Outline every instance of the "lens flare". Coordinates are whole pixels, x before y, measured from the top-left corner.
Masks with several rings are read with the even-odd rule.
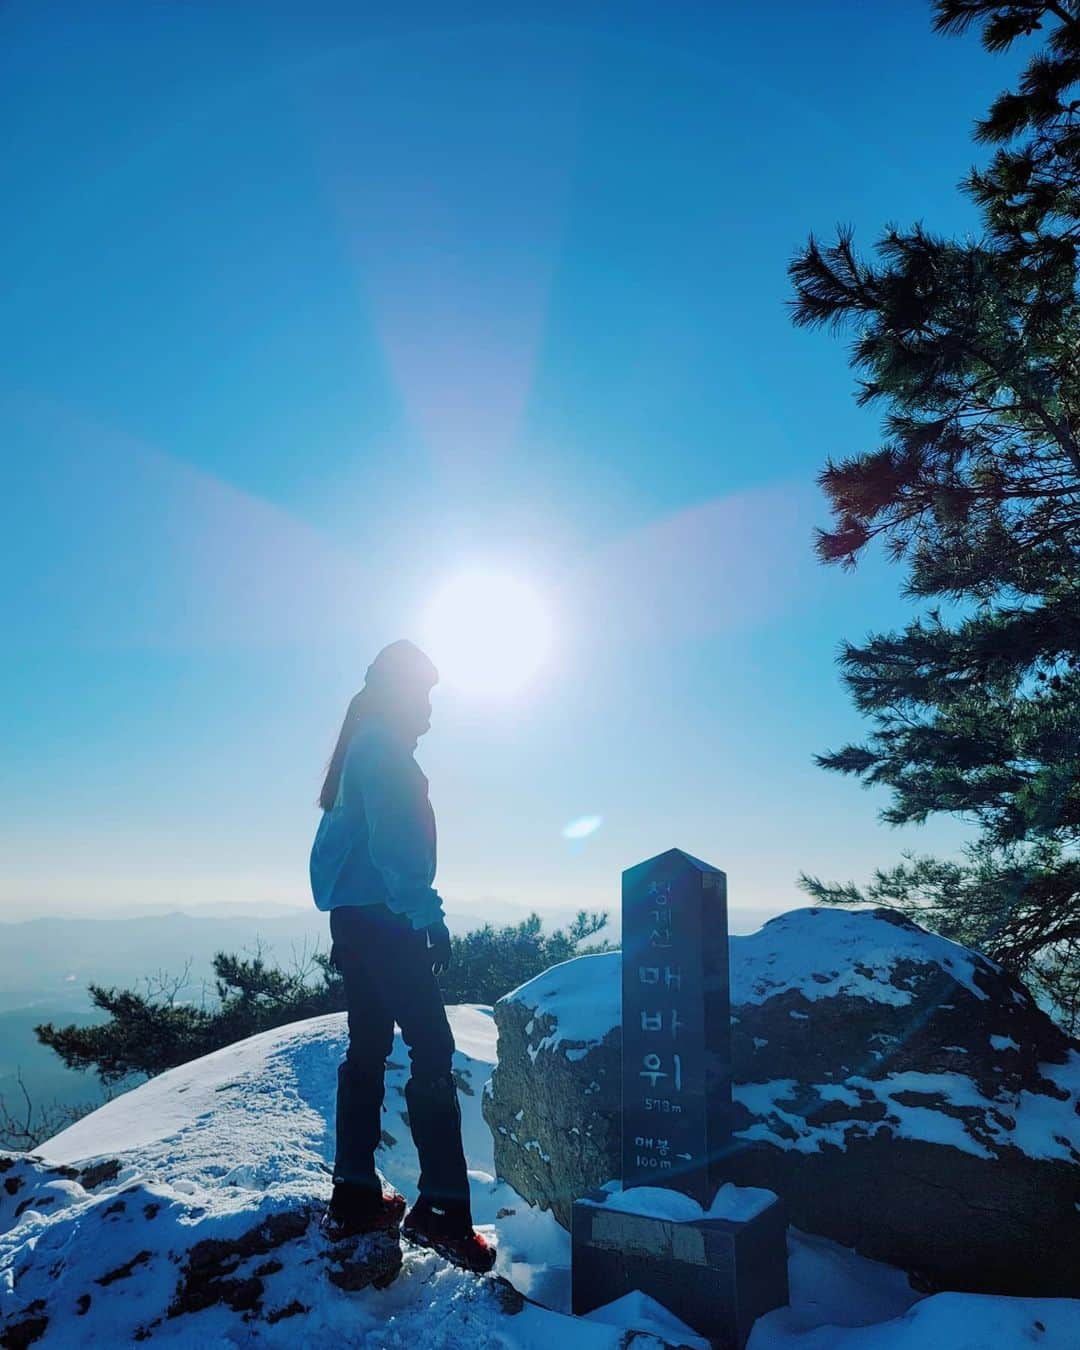
[[[566,825],[562,831],[563,837],[572,840],[584,839],[594,833],[600,826],[602,822],[602,817],[598,815],[591,815],[577,818]]]

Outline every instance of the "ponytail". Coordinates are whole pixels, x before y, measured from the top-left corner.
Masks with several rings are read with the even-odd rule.
[[[319,798],[319,804],[323,810],[331,810],[336,802],[345,757],[352,735],[363,716],[370,710],[371,699],[369,691],[365,688],[358,692],[350,701],[327,771]]]

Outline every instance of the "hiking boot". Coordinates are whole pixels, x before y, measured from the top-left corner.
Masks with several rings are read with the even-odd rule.
[[[320,1222],[321,1231],[330,1241],[351,1237],[399,1229],[406,1207],[405,1197],[388,1185],[384,1185],[380,1196],[376,1196],[365,1188],[351,1187],[346,1184],[337,1184],[329,1205]]]
[[[496,1260],[496,1248],[481,1234],[476,1232],[467,1216],[457,1215],[447,1209],[441,1209],[421,1199],[413,1207],[404,1220],[402,1235],[412,1244],[433,1250],[449,1262],[474,1273],[483,1274],[491,1270]]]

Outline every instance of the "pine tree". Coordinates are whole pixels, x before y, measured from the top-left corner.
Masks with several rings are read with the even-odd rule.
[[[577,956],[611,950],[613,945],[603,939],[598,942],[591,941],[607,926],[607,914],[579,911],[567,928],[544,933],[539,915],[534,913],[517,924],[496,928],[490,923],[452,940],[452,963],[439,981],[447,1004],[471,1002],[491,1003],[548,968]]]
[[[219,952],[213,959],[217,997],[214,1001],[189,999],[187,971],[172,980],[162,977],[145,981],[145,989],[113,989],[90,983],[88,991],[95,1007],[108,1015],[108,1020],[90,1026],[41,1024],[34,1029],[39,1041],[55,1050],[69,1067],[80,1070],[95,1069],[103,1084],[130,1086],[133,1077],[154,1075],[266,1029],[345,1008],[343,981],[324,953],[305,954],[286,971],[269,964],[260,950],[253,958]]]
[[[816,541],[823,562],[851,566],[875,539],[905,568],[905,591],[925,604],[907,627],[841,648],[843,679],[872,729],[866,741],[818,757],[821,766],[891,789],[885,820],[899,824],[951,812],[977,825],[977,841],[959,864],[914,857],[875,878],[867,891],[802,878],[810,893],[827,902],[889,904],[976,946],[1051,990],[1066,1016],[1076,1017],[1080,954],[1080,308],[1076,291],[1080,231],[1080,0],[1004,4],[988,0],[934,0],[934,28],[945,34],[980,26],[983,46],[992,53],[1039,33],[1043,40],[1013,91],[1001,93],[975,131],[976,142],[997,147],[987,167],[972,169],[960,187],[980,209],[981,237],[948,240],[923,227],[886,227],[869,262],[855,252],[851,228],[840,227],[836,243],[823,248],[813,236],[791,263],[793,322],[854,332],[850,363],[857,376],[859,405],[884,407],[884,444],[826,465],[820,477],[834,519]]]

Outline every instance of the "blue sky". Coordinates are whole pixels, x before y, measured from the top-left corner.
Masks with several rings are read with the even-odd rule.
[[[826,459],[876,442],[878,415],[855,408],[845,342],[790,327],[786,263],[811,230],[827,239],[846,220],[866,250],[889,221],[960,233],[978,224],[954,185],[980,157],[969,131],[1021,60],[984,54],[976,40],[934,37],[924,1],[649,5],[163,3],[60,5],[13,0],[0,11],[4,287],[0,391],[3,664],[0,668],[0,915],[54,908],[94,915],[122,902],[307,901],[306,865],[320,775],[345,704],[379,645],[414,632],[427,595],[458,568],[477,563],[527,576],[549,596],[559,639],[552,665],[523,700],[494,709],[451,689],[437,691],[434,730],[419,747],[440,824],[441,886],[449,906],[617,907],[620,869],[675,844],[726,868],[734,907],[780,909],[799,902],[797,871],[860,879],[907,848],[954,850],[962,835],[949,821],[897,833],[876,823],[885,799],[814,768],[811,755],[861,733],[832,663],[839,642],[904,620],[899,571],[874,558],[853,575],[821,569],[810,552],[810,531],[826,517],[814,477]],[[595,813],[603,823],[587,840],[564,839],[567,821]]]

